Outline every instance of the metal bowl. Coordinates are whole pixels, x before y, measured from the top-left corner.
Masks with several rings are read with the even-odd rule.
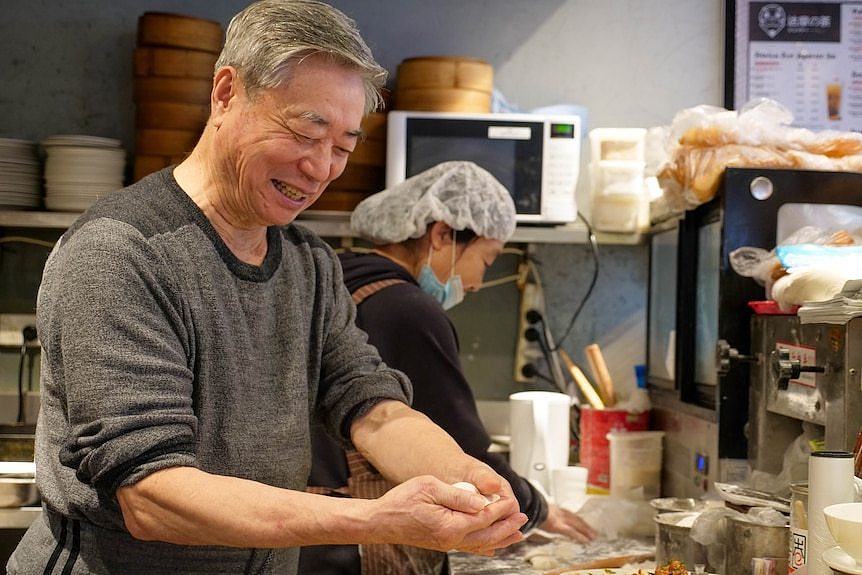
[[[0,477],[0,508],[10,508],[30,506],[38,504],[40,498],[38,490],[36,485],[35,478],[7,477]]]
[[[660,513],[671,512],[685,512],[702,511],[705,507],[705,502],[690,498],[685,498],[667,497],[654,499],[650,501],[651,506]]]

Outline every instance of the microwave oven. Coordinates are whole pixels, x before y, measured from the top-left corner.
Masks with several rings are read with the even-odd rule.
[[[473,161],[494,175],[512,194],[516,210],[516,222],[529,224],[564,224],[577,220],[576,189],[580,166],[581,118],[575,115],[552,115],[501,113],[475,113],[392,111],[387,115],[387,143],[386,188],[390,187],[444,161]]]

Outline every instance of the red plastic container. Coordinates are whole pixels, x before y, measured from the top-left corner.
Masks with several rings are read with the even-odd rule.
[[[635,413],[622,410],[606,409],[594,409],[587,407],[582,407],[580,415],[580,441],[579,464],[588,468],[588,486],[595,491],[605,493],[609,491],[610,464],[609,442],[606,435],[611,431],[643,431],[649,428],[650,411]]]

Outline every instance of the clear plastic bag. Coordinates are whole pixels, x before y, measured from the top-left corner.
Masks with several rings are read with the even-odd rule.
[[[851,132],[828,131],[815,132],[805,129],[792,127],[793,115],[788,109],[774,100],[759,98],[749,102],[736,112],[715,106],[702,105],[680,111],[673,119],[667,140],[667,160],[657,174],[666,202],[677,209],[691,209],[713,198],[718,188],[722,174],[727,167],[752,167],[809,169],[843,171],[862,171],[862,134]]]

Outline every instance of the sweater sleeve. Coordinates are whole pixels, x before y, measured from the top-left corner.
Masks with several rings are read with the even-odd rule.
[[[193,380],[184,345],[190,338],[183,325],[182,310],[169,274],[157,254],[127,225],[102,218],[59,247],[46,271],[40,296],[40,333],[46,334],[43,343],[51,377],[64,384],[67,407],[69,432],[60,449],[60,462],[75,470],[79,481],[111,491],[135,472],[141,473],[175,465],[197,466],[194,443],[197,421],[191,406]],[[42,296],[50,290],[50,299]]]
[[[377,349],[369,343],[367,334],[358,327],[356,321],[356,309],[344,282],[341,267],[335,254],[320,240],[319,249],[326,251],[319,260],[327,262],[327,289],[331,290],[331,305],[320,313],[326,316],[326,336],[323,345],[317,408],[318,420],[329,435],[345,447],[352,448],[349,432],[352,422],[382,400],[391,399],[410,404],[412,399],[412,386],[406,375],[384,363]]]
[[[387,288],[370,297],[360,306],[359,325],[368,332],[371,342],[376,345],[386,363],[408,375],[413,385],[413,407],[427,415],[454,438],[466,453],[486,463],[510,483],[522,510],[530,519],[525,526],[525,530],[541,524],[547,515],[547,505],[543,497],[524,479],[517,475],[502,455],[487,452],[491,441],[479,417],[474,397],[460,365],[457,337],[453,326],[439,304],[413,284],[404,284]]]

